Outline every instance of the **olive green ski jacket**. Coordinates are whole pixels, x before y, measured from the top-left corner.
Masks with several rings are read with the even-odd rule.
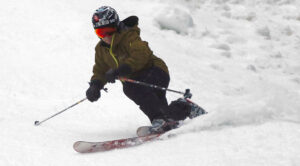
[[[129,65],[133,73],[126,77],[133,78],[137,75],[144,70],[154,66],[158,67],[168,73],[168,69],[166,65],[163,60],[155,56],[152,51],[149,47],[147,42],[142,40],[140,36],[140,30],[137,25],[138,25],[138,19],[136,16],[132,16],[119,23],[123,26],[117,32],[113,34],[112,39],[110,46],[105,46],[104,42],[100,41],[95,48],[95,64],[93,68],[93,75],[91,80],[99,80],[104,86],[107,82],[105,78],[105,73],[110,69],[117,69],[120,65],[125,64]]]

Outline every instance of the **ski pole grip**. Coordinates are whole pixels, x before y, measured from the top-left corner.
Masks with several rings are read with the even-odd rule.
[[[191,94],[190,89],[186,89],[184,96],[184,98],[191,98],[192,96],[192,92]]]

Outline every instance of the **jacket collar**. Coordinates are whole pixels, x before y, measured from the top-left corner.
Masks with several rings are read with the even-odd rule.
[[[113,40],[113,45],[112,45],[113,48],[120,43],[121,40],[122,42],[123,37],[126,36],[127,32],[132,31],[136,31],[139,35],[140,33],[140,29],[138,27],[138,20],[139,20],[137,16],[130,16],[123,20],[118,24],[117,31],[118,32],[114,33]],[[112,46],[110,45],[106,43],[102,40],[100,42],[101,46],[103,46],[109,48]]]
[[[138,27],[138,17],[136,16],[130,16],[123,20],[118,24],[118,29],[117,27],[118,31],[113,35],[115,35],[114,38],[114,42],[113,44],[114,46],[119,44],[121,40],[122,40],[125,35],[126,37],[127,32],[132,31],[136,31],[139,35],[140,33],[140,29]]]

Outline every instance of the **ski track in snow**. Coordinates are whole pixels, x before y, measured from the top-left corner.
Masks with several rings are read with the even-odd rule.
[[[0,2],[0,42],[1,46],[0,65],[0,75],[2,79],[0,86],[1,115],[0,120],[1,129],[0,140],[2,149],[0,153],[0,165],[88,165],[181,165],[204,165],[208,166],[229,165],[268,165],[293,166],[300,165],[299,153],[300,119],[300,2],[296,0],[157,0],[90,1],[86,2],[76,0],[46,1],[21,1],[12,0]],[[95,103],[85,102],[37,127],[33,126],[34,120],[41,120],[59,111],[84,97],[91,74],[94,57],[94,48],[98,40],[92,29],[91,18],[92,12],[102,5],[110,5],[118,11],[121,19],[131,15],[139,15],[142,38],[148,41],[154,53],[166,61],[170,71],[171,79],[169,88],[184,91],[186,87],[191,89],[193,100],[207,110],[208,114],[193,120],[186,120],[181,128],[172,131],[157,141],[133,148],[85,155],[77,154],[72,148],[72,143],[79,140],[94,141],[107,140],[134,136],[137,127],[150,124],[147,119],[133,102],[125,97],[120,83],[107,86],[109,93],[103,93],[100,100]],[[171,101],[181,97],[176,94],[168,93],[167,98]]]

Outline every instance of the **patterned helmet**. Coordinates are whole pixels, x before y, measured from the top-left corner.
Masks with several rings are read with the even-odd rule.
[[[95,11],[92,17],[92,22],[95,30],[96,29],[104,27],[117,27],[117,26],[119,23],[119,17],[115,9],[112,8],[108,6],[103,6],[101,7]]]

